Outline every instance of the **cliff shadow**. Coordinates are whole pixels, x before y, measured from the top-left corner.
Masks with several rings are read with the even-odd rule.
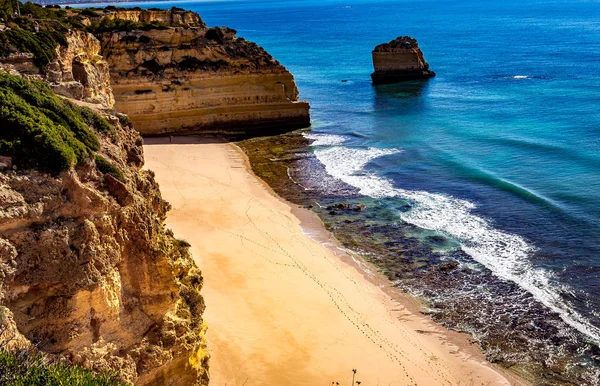
[[[147,136],[143,136],[145,146],[170,144],[174,145],[197,144],[211,144],[218,143],[237,142],[259,138],[278,137],[285,134],[298,135],[304,132],[311,131],[311,126],[305,128],[293,130],[274,128],[272,130],[262,129],[261,131],[241,132],[227,133],[219,132],[209,133],[211,132],[194,131],[178,132],[172,134],[168,133],[157,135]]]
[[[144,146],[161,145],[176,145],[199,144],[208,144],[223,143],[230,142],[226,138],[214,137],[208,137],[200,135],[170,135],[166,134],[166,135],[159,136],[143,137],[144,141]]]

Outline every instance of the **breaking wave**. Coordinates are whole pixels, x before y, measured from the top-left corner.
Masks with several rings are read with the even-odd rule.
[[[402,149],[360,148],[343,147],[344,137],[335,135],[307,134],[307,138],[314,140],[312,144],[316,158],[324,165],[328,174],[358,189],[360,194],[376,198],[395,197],[411,202],[411,210],[399,214],[404,221],[422,228],[442,232],[457,240],[461,245],[461,249],[476,261],[492,271],[499,278],[513,282],[530,293],[540,302],[561,316],[565,322],[586,335],[598,344],[600,340],[600,330],[589,322],[562,300],[561,295],[570,291],[567,287],[558,285],[553,280],[551,272],[532,266],[528,258],[535,248],[519,235],[510,234],[494,228],[489,221],[472,213],[475,203],[441,194],[401,189],[394,186],[393,182],[365,169],[366,165],[375,159],[399,153]]]

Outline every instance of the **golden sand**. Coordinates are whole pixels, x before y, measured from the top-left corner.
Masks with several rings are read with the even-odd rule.
[[[276,196],[249,169],[245,156],[236,145],[187,137],[174,137],[173,143],[161,138],[145,140],[146,167],[155,171],[164,198],[173,205],[166,223],[177,236],[191,242],[193,255],[205,278],[203,293],[206,304],[205,320],[209,327],[207,335],[211,357],[210,365],[211,385],[331,385],[334,381],[344,386],[352,384],[353,369],[358,369],[354,378],[364,386],[387,385],[502,385],[515,384],[483,360],[474,348],[460,342],[452,334],[417,312],[367,265],[336,248],[335,240],[329,240],[329,249],[323,246],[327,234],[318,226],[302,227],[297,212],[308,223],[317,223],[314,217],[297,209]]]

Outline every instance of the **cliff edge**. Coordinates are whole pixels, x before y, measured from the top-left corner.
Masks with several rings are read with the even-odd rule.
[[[292,74],[261,47],[242,38],[236,37],[236,31],[225,27],[207,28],[196,14],[193,23],[178,22],[165,24],[152,28],[111,28],[109,23],[100,17],[95,33],[102,45],[101,54],[108,61],[116,108],[130,116],[137,130],[144,135],[197,132],[266,134],[272,130],[283,131],[310,126],[309,105],[306,101],[298,101],[298,91]],[[118,11],[110,16],[117,19],[133,17],[129,11]]]
[[[374,72],[371,76],[374,84],[385,84],[411,80],[426,79],[435,76],[434,72],[429,70],[429,65],[425,60],[416,40],[408,36],[401,36],[387,43],[376,46],[372,53]]]

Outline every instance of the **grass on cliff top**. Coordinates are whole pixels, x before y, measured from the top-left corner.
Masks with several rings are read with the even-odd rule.
[[[90,386],[126,386],[117,376],[113,375],[97,374],[93,372],[74,365],[61,363],[48,363],[41,354],[35,354],[28,350],[23,350],[19,352],[13,353],[8,352],[4,349],[0,349],[0,384],[7,386],[62,386],[67,385]]]
[[[80,107],[54,94],[47,84],[39,81],[29,81],[19,77],[0,73],[0,155],[11,156],[15,164],[23,168],[30,168],[55,174],[68,169],[75,165],[96,158],[94,153],[100,149],[100,143],[96,134],[90,127],[101,133],[114,130],[108,122],[90,109]]]
[[[67,15],[66,10],[51,8],[44,8],[28,1],[20,6],[21,16],[17,17],[7,14],[12,8],[5,5],[10,0],[0,0],[0,19],[4,20],[8,29],[0,33],[0,57],[5,57],[12,53],[21,52],[26,52],[34,54],[34,64],[43,69],[49,63],[57,57],[57,47],[67,45],[66,34],[69,28],[84,26],[74,18]],[[39,28],[39,32],[35,32],[36,23]]]
[[[20,7],[21,16],[15,16],[14,0],[0,0],[0,22],[5,23],[8,29],[0,32],[0,57],[6,57],[12,53],[25,52],[34,54],[34,64],[43,70],[57,57],[57,47],[67,45],[66,34],[71,29],[77,29],[96,34],[117,31],[124,31],[166,29],[170,27],[166,24],[158,21],[144,22],[135,22],[130,20],[112,19],[104,17],[109,13],[126,8],[118,8],[111,6],[104,8],[91,8],[75,9],[68,7],[64,9],[56,5],[43,6],[30,2],[23,3]],[[173,7],[172,11],[181,10]],[[34,31],[37,24],[39,31]]]
[[[169,26],[159,21],[145,22],[137,22],[129,20],[103,18],[92,22],[93,23],[89,26],[84,29],[93,34],[99,34],[107,32],[120,31],[131,32],[129,31],[140,30],[145,31],[159,29],[169,29]]]

